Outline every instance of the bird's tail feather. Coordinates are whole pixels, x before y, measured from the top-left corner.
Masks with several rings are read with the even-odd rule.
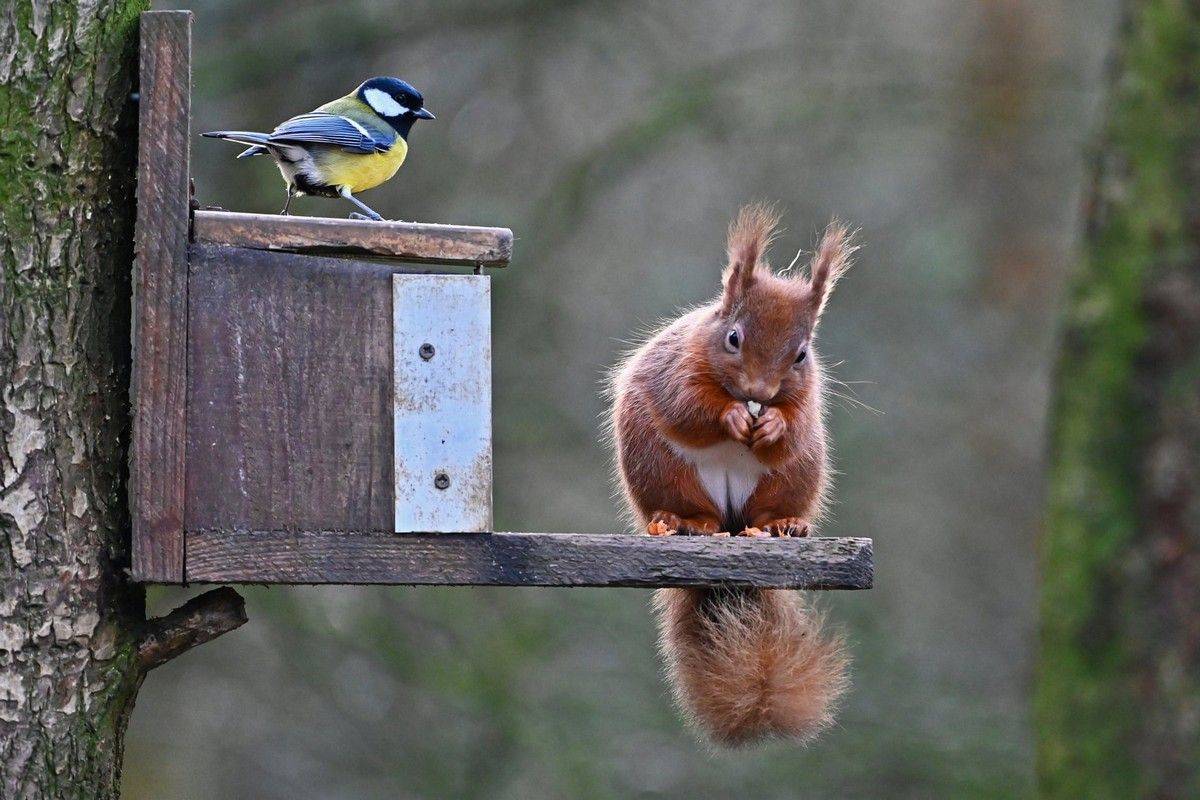
[[[265,146],[269,140],[269,134],[249,131],[214,131],[200,134],[205,137],[222,139],[252,146],[240,154],[237,158],[259,155],[268,152]]]
[[[769,738],[789,738],[804,744],[832,723],[837,704],[848,685],[848,661],[841,636],[822,633],[821,616],[805,606],[794,591],[720,588],[708,589],[661,589],[656,595],[662,645],[677,700],[691,719],[717,743],[735,746]]]

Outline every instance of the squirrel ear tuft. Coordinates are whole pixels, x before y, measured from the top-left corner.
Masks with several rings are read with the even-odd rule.
[[[854,233],[835,218],[826,229],[809,267],[810,283],[815,313],[819,316],[823,310],[830,294],[837,282],[851,266],[853,253],[859,248],[853,243]]]
[[[744,205],[728,229],[727,242],[728,264],[722,274],[723,291],[722,314],[729,314],[754,281],[758,270],[767,268],[764,257],[774,237],[780,216],[770,206],[760,203]]]

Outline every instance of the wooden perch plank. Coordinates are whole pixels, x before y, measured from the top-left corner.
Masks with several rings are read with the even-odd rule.
[[[509,262],[512,250],[513,236],[510,229],[416,223],[254,214],[204,210],[195,213],[193,234],[196,242],[316,255],[361,257],[368,256],[410,262],[466,266],[505,267]]]
[[[187,574],[188,582],[313,584],[336,583],[605,587],[703,586],[717,584],[796,589],[868,589],[873,583],[872,540],[859,538],[768,539],[532,533],[451,534],[408,534],[320,531],[245,531],[189,530]]]
[[[183,579],[187,285],[187,256],[190,194],[189,181],[191,13],[186,11],[145,12],[141,17],[138,172],[133,291],[133,353],[131,390],[134,421],[130,460],[130,498],[132,518],[132,574],[139,581],[179,582]]]

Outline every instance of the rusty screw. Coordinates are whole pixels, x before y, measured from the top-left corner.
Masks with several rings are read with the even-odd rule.
[[[430,343],[426,342],[421,345],[419,349],[419,354],[422,359],[427,361],[432,359],[435,354],[435,347]]]
[[[439,472],[435,475],[434,484],[437,489],[442,490],[447,489],[450,484],[450,478],[445,472]]]

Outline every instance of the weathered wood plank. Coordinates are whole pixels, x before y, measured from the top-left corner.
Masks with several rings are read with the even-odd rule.
[[[393,274],[393,295],[395,532],[484,532],[492,529],[491,317],[489,275],[421,275]]]
[[[385,264],[359,263],[350,271],[333,259],[284,253],[196,244],[191,250],[188,416],[187,528],[326,528],[392,531],[394,523],[392,449],[392,272]]]
[[[191,13],[186,11],[153,11],[141,15],[138,173],[132,332],[133,350],[131,393],[133,428],[130,456],[130,500],[132,519],[132,574],[137,581],[176,582],[183,580],[187,321],[187,250],[189,215],[190,85]]]
[[[312,531],[189,530],[188,582],[316,584],[334,583],[599,587],[697,586],[718,584],[795,589],[868,589],[873,583],[872,540],[857,538],[765,539],[695,537],[662,537],[537,533],[449,534],[403,534]]]
[[[196,242],[256,249],[331,256],[368,256],[410,262],[467,266],[504,267],[509,263],[514,237],[510,229],[418,223],[254,214],[203,210],[196,212],[193,235]]]

